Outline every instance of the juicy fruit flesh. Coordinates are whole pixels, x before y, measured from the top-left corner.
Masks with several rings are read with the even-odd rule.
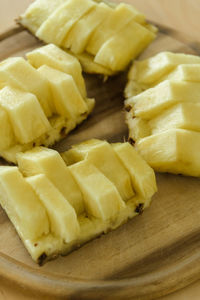
[[[64,137],[87,117],[94,107],[95,102],[94,99],[87,99],[85,85],[80,64],[76,58],[53,45],[47,45],[28,53],[29,61],[19,57],[12,57],[0,62],[0,118],[1,122],[0,131],[1,138],[0,145],[0,155],[7,160],[16,163],[16,156],[18,152],[25,151],[33,147],[42,145],[49,146],[60,140]]]
[[[76,246],[80,245],[93,238],[112,229],[116,228],[139,213],[141,209],[149,206],[152,196],[156,191],[155,179],[153,170],[144,162],[129,144],[109,145],[111,149],[110,156],[106,159],[112,160],[112,156],[121,163],[114,166],[107,161],[107,169],[111,168],[112,171],[122,177],[124,174],[119,172],[122,167],[130,176],[131,184],[136,193],[128,200],[120,195],[118,187],[109,178],[102,170],[100,166],[95,166],[92,162],[88,160],[86,155],[79,162],[70,162],[70,165],[66,164],[59,154],[54,150],[42,147],[38,147],[27,152],[18,154],[17,158],[19,167],[0,167],[0,202],[11,220],[30,254],[35,261],[41,264],[44,260],[52,258],[59,254],[65,254],[73,250]],[[94,140],[90,140],[73,147],[86,153],[98,146],[105,145],[106,141]],[[79,191],[79,201],[73,203],[72,198],[75,197],[75,191]],[[69,150],[62,156],[67,160]],[[103,169],[105,172],[106,163]],[[102,156],[107,152],[103,152]],[[101,149],[108,151],[108,149]]]
[[[105,75],[112,75],[119,71],[122,71],[128,65],[130,61],[142,52],[155,37],[156,31],[155,27],[146,23],[145,16],[139,12],[133,7],[127,4],[121,3],[117,5],[105,1],[79,0],[58,1],[55,7],[56,0],[37,0],[31,5],[20,19],[21,24],[27,28],[42,40],[47,43],[51,43],[70,51],[76,55],[81,55],[80,61],[85,71],[92,73],[99,73]],[[113,50],[112,63],[109,61],[109,57],[112,53]],[[131,47],[125,47],[131,42]],[[45,12],[45,3],[48,7]],[[136,26],[131,26],[133,21]],[[116,36],[114,40],[111,37]],[[106,57],[105,61],[102,56]]]
[[[199,120],[200,108],[200,58],[197,56],[182,54],[176,54],[168,52],[162,52],[153,57],[143,61],[136,62],[131,68],[129,75],[129,82],[124,93],[130,97],[126,100],[127,122],[129,129],[129,137],[134,140],[139,151],[146,160],[156,171],[167,172],[192,176],[199,176],[200,172],[199,158],[198,154],[199,152],[200,124]]]

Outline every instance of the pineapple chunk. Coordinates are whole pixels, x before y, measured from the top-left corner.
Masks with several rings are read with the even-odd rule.
[[[49,230],[49,224],[46,212],[40,201],[33,190],[25,180],[19,171],[17,167],[0,166],[0,202],[2,206],[5,210],[16,228],[19,234],[25,239],[35,239],[47,234],[48,234]]]
[[[155,37],[155,34],[150,31],[144,27],[132,20],[118,32],[104,43],[97,53],[95,57],[94,62],[101,64],[109,68],[114,71],[119,71],[124,69],[132,59],[136,58],[139,53],[142,52]],[[128,48],[127,45],[127,40],[128,42]],[[134,39],[133,37],[134,34]]]
[[[46,21],[44,21],[37,31],[36,34],[37,37],[43,40],[47,43],[53,43],[59,46],[63,45],[63,43],[73,25],[86,13],[95,5],[93,1],[87,0],[67,0],[64,4],[60,6],[48,17]]]
[[[179,102],[198,102],[200,99],[200,83],[185,82],[171,81],[166,80],[161,83],[155,87],[147,90],[140,94],[134,97],[127,100],[126,105],[134,105],[134,112],[135,116],[140,117],[146,119],[151,119],[162,112],[162,111]]]
[[[50,85],[51,90],[54,102],[55,112],[60,115],[76,120],[78,116],[87,112],[88,108],[86,103],[83,99],[76,85],[72,76],[62,72],[54,69],[45,65],[44,65],[38,69],[38,72],[45,77],[48,81]]]
[[[133,8],[129,5],[128,4],[120,3],[116,8],[115,10],[110,9],[108,15],[108,12],[105,21],[103,22],[98,26],[90,39],[86,49],[88,53],[92,54],[95,56],[103,44],[115,34],[119,31],[125,26],[132,20],[134,19],[135,15]]]
[[[20,21],[23,26],[27,28],[33,33],[35,33],[42,24],[50,15],[53,11],[66,2],[66,0],[35,0],[28,8],[26,12],[20,17]]]
[[[85,99],[86,95],[86,90],[84,80],[82,76],[82,73],[81,66],[77,59],[73,56],[63,51],[51,43],[50,45],[45,46],[36,49],[26,55],[29,62],[33,67],[38,68],[42,66],[42,65],[46,65],[68,74],[72,76],[81,94]]]
[[[165,77],[165,79],[172,80],[185,81],[200,82],[200,63],[198,64],[187,64],[179,65],[175,70]]]
[[[157,190],[155,174],[151,167],[145,162],[132,146],[128,143],[122,143],[124,144],[118,143],[120,144],[113,144],[113,148],[119,158],[131,176],[131,178],[133,186],[137,193],[146,199],[150,199]],[[147,205],[147,203],[145,200],[145,205]]]
[[[67,48],[71,48],[71,51],[76,54],[80,54],[81,53],[85,50],[92,35],[94,31],[105,19],[109,17],[109,16],[112,11],[113,10],[104,3],[100,3],[99,5],[95,5],[92,10],[91,10],[78,21],[73,27],[69,33],[63,45]]]
[[[40,136],[50,129],[50,125],[37,99],[33,94],[22,92],[16,89],[9,87],[4,87],[0,92],[0,106],[4,108],[7,112],[9,116],[11,124],[15,134],[15,136],[20,143],[28,143],[32,141]]]
[[[162,52],[150,58],[142,61],[136,62],[132,67],[129,73],[129,79],[135,79],[140,83],[151,85],[152,85],[158,81],[164,76],[168,74],[170,72],[174,70],[178,65],[183,64],[200,64],[200,57],[192,55],[184,54],[179,54],[168,52]]]
[[[93,165],[87,161],[81,161],[69,167],[69,168],[77,182],[83,194],[84,202],[87,213],[92,216],[105,220],[113,218],[117,215],[122,208],[125,208],[125,204],[121,198],[119,193],[114,185]]]
[[[8,114],[1,106],[0,111],[0,137],[1,135],[0,142],[0,150],[5,150],[5,149],[10,147],[15,143],[15,139],[14,132],[11,125]]]
[[[156,171],[161,172],[168,172],[177,174],[181,174],[200,177],[200,136],[199,132],[192,131],[183,129],[169,129],[169,130],[147,137],[138,141],[137,146],[140,153],[143,157]]]
[[[45,174],[48,178],[70,203],[74,208],[78,215],[84,212],[84,206],[82,196],[78,186],[72,176],[58,152],[54,150],[42,147],[38,147],[24,153],[19,153],[17,156],[17,162],[20,170],[24,176],[31,176],[39,174]]]
[[[11,85],[11,86],[22,90],[28,92],[35,94],[39,101],[47,117],[52,116],[52,108],[50,91],[48,85],[47,80],[40,75],[27,61],[20,57],[13,57],[5,60],[0,63],[0,87],[3,87],[7,85]]]
[[[131,183],[131,179],[129,174],[124,167],[115,153],[110,144],[105,141],[92,140],[88,143],[84,143],[77,145],[73,146],[71,150],[67,151],[63,158],[68,162],[77,162],[84,159],[99,169],[117,188],[123,200],[127,201],[134,196],[134,192]]]
[[[81,54],[76,54],[77,59],[79,60],[82,66],[84,71],[91,74],[101,74],[105,76],[110,76],[115,74],[115,72],[99,64],[94,62],[94,57],[91,55],[87,53],[83,53]]]
[[[180,128],[184,129],[200,131],[200,103],[183,103],[175,106],[165,111],[160,115],[154,119],[150,120],[148,125],[151,129],[153,135],[154,134],[167,130],[171,128]]]
[[[77,239],[78,235],[79,235],[80,229],[76,214],[74,209],[69,203],[65,197],[55,187],[48,179],[44,174],[40,174],[26,179],[25,178],[26,182],[30,184],[41,201],[46,208],[48,217],[50,222],[51,232],[56,236],[64,240],[64,242],[68,243],[72,241]]]

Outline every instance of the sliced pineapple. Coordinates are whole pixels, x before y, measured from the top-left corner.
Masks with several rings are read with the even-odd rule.
[[[30,53],[30,59],[31,63],[19,57],[14,58],[10,58],[0,63],[0,121],[1,119],[0,132],[1,137],[0,146],[0,155],[7,160],[16,163],[16,157],[17,153],[29,150],[33,147],[42,145],[49,146],[60,140],[64,137],[79,124],[86,119],[93,109],[95,104],[94,99],[86,98],[86,90],[80,64],[76,58],[58,48],[54,45],[48,45],[35,50]],[[34,69],[36,65],[39,69]]]
[[[80,91],[82,96],[86,98],[86,90],[84,80],[82,76],[82,73],[81,66],[77,59],[71,55],[63,51],[51,43],[50,45],[44,46],[40,48],[38,48],[26,54],[28,61],[33,67],[38,68],[42,66],[42,65],[46,65],[53,68],[68,74],[72,76],[76,82],[77,86]]]
[[[55,0],[36,0],[19,19],[20,24],[27,28],[39,38],[47,43],[51,43],[70,51],[79,58],[84,70],[91,73],[97,73],[105,75],[113,75],[117,72],[124,70],[128,64],[146,48],[151,41],[155,38],[157,30],[154,26],[147,23],[144,15],[138,11],[133,6],[123,3],[117,4],[107,1],[79,0],[66,0],[68,1],[57,0],[57,6]],[[113,55],[109,58],[113,50]]]
[[[46,212],[39,199],[33,190],[30,186],[24,179],[22,175],[19,171],[17,167],[0,166],[0,201],[1,205],[5,210],[9,217],[13,223],[19,234],[23,236],[23,239],[34,239],[38,238],[43,235],[47,235],[50,229],[48,219]]]
[[[129,74],[129,81],[125,90],[125,94],[128,98],[125,103],[126,119],[129,129],[129,139],[131,143],[136,143],[136,147],[149,164],[157,171],[196,176],[200,175],[199,157],[200,123],[199,119],[200,111],[200,57],[192,55],[182,54],[178,54],[167,52],[162,52],[151,58],[141,61],[136,62],[131,68]]]
[[[64,4],[60,6],[54,11],[52,13],[42,24],[37,31],[36,34],[37,37],[43,40],[47,43],[53,43],[59,46],[63,45],[64,40],[66,39],[67,35],[74,24],[86,13],[95,6],[94,2],[90,0],[67,0]]]
[[[72,149],[63,154],[63,158],[65,159],[68,164],[80,161],[85,159],[89,162],[96,166],[109,180],[114,183],[118,190],[122,198],[126,200],[130,199],[134,196],[134,192],[131,184],[131,180],[130,176],[119,160],[115,153],[110,144],[105,141],[94,140],[90,140],[90,143],[84,143],[77,145],[73,146]]]
[[[71,148],[80,150],[82,158],[80,162],[72,156],[70,150],[64,153],[65,162],[55,150],[39,147],[27,152],[18,154],[18,167],[0,167],[0,202],[10,218],[34,261],[40,264],[60,254],[66,254],[93,238],[114,229],[140,213],[150,204],[151,197],[156,191],[155,175],[153,171],[128,143],[108,145],[105,141],[95,140],[90,140]],[[117,182],[124,182],[123,176],[127,177],[127,173],[130,179],[132,188],[132,195],[128,200],[120,195],[120,186]],[[116,184],[110,180],[111,172],[115,173],[119,180],[115,177]],[[105,155],[104,167],[97,163],[98,158],[102,162]],[[87,158],[94,148],[93,159]],[[102,147],[101,151],[96,151],[97,147]]]
[[[17,156],[17,161],[19,169],[25,177],[41,174],[45,174],[48,178],[54,185],[58,189],[74,208],[78,215],[84,212],[84,205],[81,192],[78,188],[78,186],[72,176],[58,152],[54,150],[41,147],[36,148],[24,153],[19,153]]]
[[[79,222],[78,224],[77,216],[74,209],[67,200],[67,198],[62,195],[48,179],[44,174],[39,174],[41,175],[37,175],[27,178],[26,180],[32,187],[39,198],[47,210],[47,214],[49,219],[52,234],[60,238],[65,242],[68,243],[72,241],[77,239],[80,231]]]
[[[37,99],[33,94],[22,92],[19,90],[12,88],[8,86],[4,88],[0,91],[0,106],[4,108],[7,112],[16,138],[20,143],[28,143],[33,140],[39,137],[47,131],[49,130],[50,126],[49,122],[42,109]]]
[[[35,94],[39,101],[47,117],[52,116],[52,101],[47,81],[26,61],[20,57],[13,57],[5,60],[0,63],[0,86],[1,88],[8,85],[22,90],[28,92]]]

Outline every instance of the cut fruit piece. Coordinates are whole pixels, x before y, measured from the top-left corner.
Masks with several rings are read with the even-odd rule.
[[[110,12],[112,12],[112,9],[104,3],[103,2],[98,5],[96,5],[73,26],[67,37],[65,42],[63,43],[64,47],[69,48],[70,48],[73,53],[78,54],[79,54],[85,51],[86,46],[87,46],[91,36],[96,28],[107,18],[109,17]]]
[[[114,35],[118,32],[132,20],[133,20],[135,16],[135,12],[131,5],[120,3],[115,9],[115,10],[110,9],[104,22],[101,23],[96,29],[88,43],[86,50],[89,53],[94,55],[95,56],[103,44]]]
[[[27,178],[26,182],[30,184],[41,201],[46,209],[50,224],[51,232],[56,236],[64,240],[64,242],[68,243],[72,241],[77,239],[78,235],[79,235],[80,229],[76,214],[74,209],[69,203],[66,198],[62,195],[48,179],[44,174],[40,174]]]
[[[150,135],[151,133],[151,129],[147,120],[144,120],[140,118],[132,118],[132,116],[131,116],[127,118],[127,123],[129,130],[129,135],[131,140],[130,141],[132,140],[133,145],[138,139],[143,138]]]
[[[1,107],[0,110],[0,137],[1,135],[0,142],[0,150],[4,150],[14,145],[15,141],[14,131],[13,131],[10,120],[9,119],[8,113]]]
[[[155,37],[155,34],[150,31],[144,27],[132,20],[117,33],[112,37],[104,43],[96,55],[94,61],[100,64],[109,68],[114,71],[120,71],[124,69],[129,63],[132,59],[136,58],[139,53],[142,52]],[[127,45],[127,40],[128,42],[128,48]],[[133,37],[134,34],[134,39]]]
[[[25,239],[36,239],[44,235],[48,234],[49,230],[49,224],[46,212],[40,201],[33,190],[25,180],[19,171],[17,167],[0,166],[0,203],[7,213],[12,222],[20,235]]]
[[[145,162],[132,146],[128,143],[122,143],[124,144],[118,143],[120,144],[113,144],[113,148],[119,158],[131,176],[131,178],[133,186],[137,193],[146,199],[150,199],[157,190],[155,174],[151,167]],[[147,205],[147,202],[145,202],[145,205]]]
[[[38,147],[30,151],[23,153],[19,153],[17,157],[17,162],[20,170],[24,176],[31,176],[39,174],[45,174],[48,178],[70,203],[74,208],[78,215],[84,212],[84,206],[83,202],[82,195],[73,177],[58,152],[54,150],[42,147]]]
[[[61,5],[67,1],[65,0],[37,0],[32,3],[31,4],[26,11],[20,18],[20,22],[23,26],[27,28],[33,33],[35,33],[42,24],[50,15],[56,9]]]
[[[134,97],[127,100],[126,105],[134,105],[134,115],[146,119],[151,119],[160,113],[164,110],[175,104],[179,102],[200,102],[200,83],[185,82],[171,81],[166,80],[161,83],[155,87],[147,90],[140,94]]]
[[[47,79],[50,85],[51,90],[54,102],[55,112],[56,113],[62,116],[62,115],[69,118],[74,119],[74,123],[77,117],[87,112],[88,108],[86,103],[81,96],[72,76],[60,71],[54,69],[45,65],[44,65],[37,70],[41,75]]]
[[[48,17],[46,21],[44,21],[36,33],[37,37],[43,40],[47,43],[53,43],[59,46],[63,45],[63,43],[73,25],[86,13],[95,5],[93,1],[89,0],[68,0],[64,4],[60,6]]]
[[[137,148],[140,153],[150,166],[154,168],[157,172],[168,172],[178,174],[182,174],[192,176],[200,176],[200,133],[198,132],[181,129],[172,129],[147,137],[138,141]]]
[[[21,90],[35,94],[39,101],[47,117],[52,116],[51,97],[50,92],[47,81],[26,61],[20,57],[13,57],[5,60],[0,63],[0,86],[1,88],[5,86],[10,85],[15,88],[21,89]]]
[[[94,62],[94,57],[91,55],[87,53],[83,53],[81,54],[77,54],[75,55],[80,62],[83,68],[83,69],[86,73],[93,74],[101,74],[105,76],[110,76],[115,74],[117,72],[115,72],[110,69],[103,66],[99,64]]]
[[[86,210],[89,215],[105,220],[115,218],[121,209],[126,207],[118,192],[115,186],[93,165],[87,161],[81,161],[69,167],[69,168],[77,182],[82,192]]]
[[[50,45],[45,46],[34,50],[26,55],[29,62],[33,67],[38,68],[44,65],[51,67],[70,75],[73,77],[76,84],[81,93],[81,94],[85,99],[86,95],[86,90],[84,80],[82,76],[82,73],[81,66],[78,60],[73,56],[63,51],[51,43]]]
[[[39,137],[43,134],[50,129],[50,125],[37,99],[33,94],[22,92],[16,89],[9,87],[4,87],[0,92],[0,104],[7,112],[9,116],[10,121],[16,137],[19,142],[23,144],[24,143],[28,143]]]
[[[200,103],[183,103],[175,106],[163,112],[162,114],[155,118],[149,121],[149,127],[151,128],[152,134],[159,133],[159,132],[167,130],[171,128],[179,128],[191,130],[200,131]]]
[[[165,79],[171,80],[186,81],[196,82],[200,82],[200,63],[198,64],[187,64],[179,65],[175,70],[165,77]]]
[[[90,142],[83,143],[73,146],[71,150],[67,151],[63,156],[67,163],[70,161],[74,163],[82,160],[86,160],[92,164],[96,167],[115,185],[119,192],[123,200],[127,201],[134,196],[134,192],[131,183],[131,179],[128,173],[119,159],[116,155],[110,144],[105,141],[94,140],[90,140]]]
[[[162,52],[150,58],[145,60],[136,62],[132,67],[129,73],[129,79],[136,79],[137,82],[145,84],[151,85],[155,83],[170,72],[176,67],[180,64],[200,64],[200,57],[192,55],[185,54],[179,53],[178,54],[169,52]]]

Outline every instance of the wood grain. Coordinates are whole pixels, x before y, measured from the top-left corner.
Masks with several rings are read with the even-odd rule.
[[[0,210],[0,277],[2,294],[12,283],[12,292],[16,297],[22,293],[26,298],[49,299],[75,299],[79,300],[92,299],[121,299],[152,299],[172,292],[187,285],[200,277],[200,256],[199,249],[200,243],[199,239],[200,227],[199,219],[200,203],[200,190],[199,179],[163,174],[157,175],[159,191],[155,196],[151,207],[146,210],[142,216],[137,217],[118,229],[87,244],[77,251],[51,262],[40,268],[32,261],[19,239],[13,227],[2,210]],[[124,122],[123,108],[123,91],[125,83],[125,73],[110,79],[104,84],[99,77],[85,75],[89,96],[95,96],[97,102],[96,107],[90,118],[67,138],[55,146],[60,151],[65,150],[69,145],[92,137],[108,139],[110,141],[123,141],[127,135],[127,129]],[[0,61],[8,56],[21,55],[38,46],[39,42],[32,36],[25,31],[16,30],[0,36]],[[190,48],[193,43],[189,46],[169,36],[166,32],[172,34],[182,41],[184,38],[164,28],[165,34],[160,33],[158,38],[142,56],[146,57],[163,50],[183,51],[187,53],[197,53],[197,47]]]

